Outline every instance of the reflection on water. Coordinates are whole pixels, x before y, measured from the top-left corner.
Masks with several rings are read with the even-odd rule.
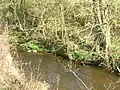
[[[28,78],[28,80],[31,72],[32,72],[35,78],[42,81],[46,81],[51,85],[51,89],[49,90],[87,90],[83,84],[83,83],[80,82],[77,77],[74,76],[72,72],[66,71],[67,70],[70,68],[74,70],[78,70],[76,72],[76,74],[79,78],[79,79],[83,81],[86,86],[89,87],[90,90],[107,90],[108,87],[108,90],[120,90],[119,82],[117,82],[119,79],[119,77],[109,73],[99,68],[87,66],[83,67],[73,64],[71,66],[69,61],[64,59],[65,58],[56,57],[53,55],[46,53],[32,53],[20,52],[20,55],[24,63],[31,63],[28,65],[29,64],[24,64],[23,66],[26,73],[26,75]],[[79,68],[79,70],[76,69]],[[67,68],[66,70],[64,69]]]

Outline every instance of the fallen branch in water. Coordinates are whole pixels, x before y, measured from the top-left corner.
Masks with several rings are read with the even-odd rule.
[[[72,68],[67,69],[65,66],[66,65],[64,65],[59,61],[58,61],[63,68],[64,68],[65,72],[59,74],[59,75],[64,73],[67,72],[71,72],[83,85],[87,90],[90,90],[88,86],[84,83],[82,79],[79,77],[78,76],[75,72],[76,72],[80,69],[77,69],[73,71]]]
[[[84,83],[82,79],[81,80],[79,76],[78,78],[78,75],[73,71],[69,71],[72,72],[75,77],[82,83],[87,90],[90,90],[86,84]]]

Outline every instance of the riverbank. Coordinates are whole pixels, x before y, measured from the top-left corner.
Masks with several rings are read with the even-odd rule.
[[[11,57],[14,56],[14,55],[11,56],[10,49],[10,44],[8,42],[9,36],[7,32],[4,32],[4,33],[0,35],[0,90],[39,90],[37,89],[44,90],[48,90],[49,85],[48,87],[47,83],[42,83],[38,81],[33,79],[33,80],[28,81],[22,70],[22,68],[18,68],[18,65],[16,61],[12,59],[15,57]],[[32,75],[31,78],[32,80]],[[13,50],[12,52],[14,52]]]

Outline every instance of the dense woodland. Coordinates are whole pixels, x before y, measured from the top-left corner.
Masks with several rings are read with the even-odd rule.
[[[26,50],[35,50],[39,51],[41,50],[45,50],[56,53],[59,55],[64,56],[72,57],[73,60],[79,60],[83,61],[94,60],[100,60],[104,61],[104,66],[109,68],[111,67],[115,69],[116,67],[120,67],[119,63],[120,51],[119,53],[120,47],[119,48],[120,40],[119,36],[120,32],[119,30],[120,28],[119,16],[120,16],[119,10],[120,12],[120,4],[119,0],[113,0],[115,1],[107,0],[72,0],[74,1],[66,0],[13,0],[3,0],[1,1],[0,2],[0,11],[1,26],[3,27],[7,26],[9,33],[11,36],[10,43],[13,43],[21,47]]]
[[[7,26],[9,33],[11,36],[10,43],[13,43],[21,47],[26,50],[38,50],[36,51],[44,50],[56,53],[59,55],[66,57],[66,56],[70,57],[74,60],[88,61],[89,60],[99,60],[104,61],[104,66],[109,68],[111,67],[115,69],[116,67],[120,67],[119,63],[120,51],[119,52],[120,48],[119,46],[120,42],[119,34],[120,34],[119,28],[120,30],[120,17],[119,19],[120,13],[119,14],[120,8],[120,4],[119,0],[113,0],[115,1],[109,0],[71,0],[73,1],[67,0],[15,0],[2,0],[1,2],[0,0],[1,26],[3,27]]]
[[[116,71],[120,74],[120,0],[0,0],[0,33],[7,32],[10,37],[9,38],[9,44],[18,48],[24,51],[40,52],[41,51],[45,52],[49,52],[60,56],[69,58],[69,60],[78,61],[83,65],[87,64],[100,66],[110,71]],[[5,44],[3,44],[3,48]],[[38,89],[34,89],[32,90],[36,90]],[[4,41],[3,39],[1,42]]]

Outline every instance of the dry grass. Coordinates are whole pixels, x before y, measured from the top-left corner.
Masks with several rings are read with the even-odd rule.
[[[19,69],[17,67],[11,56],[9,48],[10,47],[8,43],[8,37],[9,37],[7,33],[2,33],[4,34],[0,35],[0,90],[47,90],[49,86],[47,83],[41,83],[40,81],[34,80],[31,76],[31,80],[27,80],[24,73],[21,73],[23,72]]]

